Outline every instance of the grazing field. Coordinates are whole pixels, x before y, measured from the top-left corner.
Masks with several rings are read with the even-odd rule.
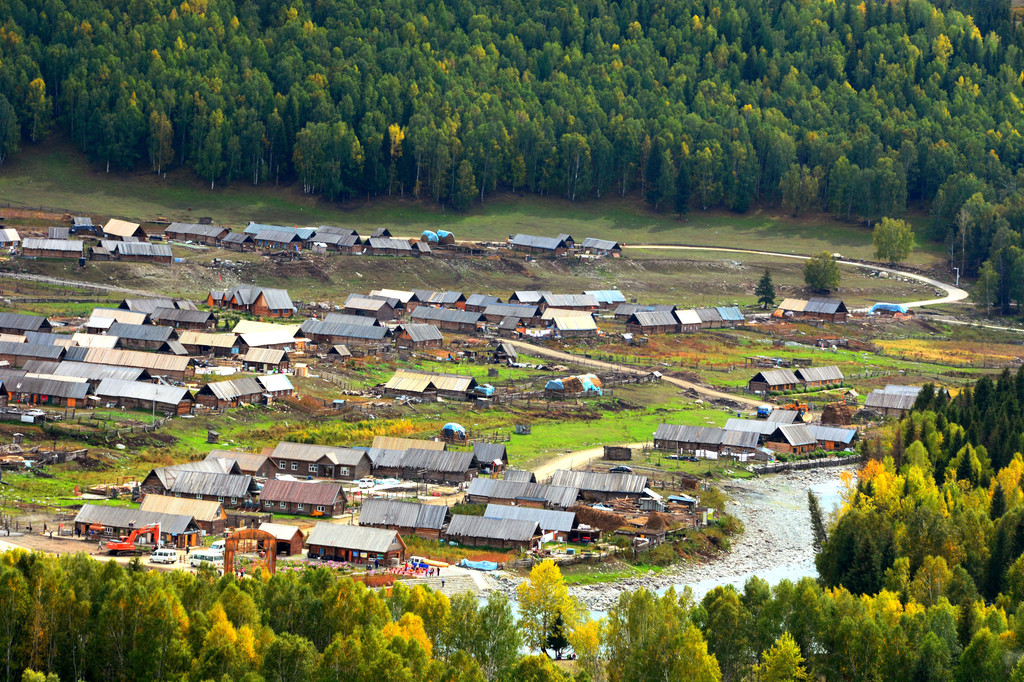
[[[78,214],[146,220],[162,217],[190,222],[203,215],[230,226],[243,226],[250,220],[291,225],[337,224],[354,227],[363,233],[381,225],[400,235],[418,235],[423,229],[451,229],[459,239],[503,240],[517,231],[551,236],[565,231],[580,240],[589,236],[631,243],[682,244],[745,248],[792,253],[840,252],[849,257],[869,259],[874,252],[869,228],[814,214],[794,220],[776,207],[756,208],[743,215],[724,212],[694,212],[683,221],[668,213],[653,213],[633,197],[574,203],[559,198],[510,195],[491,196],[462,214],[445,211],[428,202],[393,198],[333,204],[303,195],[299,184],[276,186],[268,182],[256,188],[241,182],[212,190],[189,171],[177,168],[163,177],[148,173],[104,173],[104,166],[92,163],[73,146],[56,138],[38,146],[27,146],[4,165],[0,178],[0,204],[29,207],[51,207]],[[929,267],[942,257],[941,244],[920,243],[909,262]]]
[[[927,363],[963,367],[989,367],[1019,363],[1024,355],[1024,349],[1020,344],[975,342],[931,339],[903,339],[901,340],[880,340],[876,342],[887,356]]]

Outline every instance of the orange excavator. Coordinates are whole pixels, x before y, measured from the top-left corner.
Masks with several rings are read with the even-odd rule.
[[[132,530],[130,534],[126,536],[122,536],[116,541],[108,541],[106,546],[108,553],[115,556],[121,553],[137,553],[142,549],[135,544],[136,539],[142,536],[153,534],[159,547],[160,541],[160,523],[145,526]]]
[[[803,420],[809,413],[809,406],[805,403],[801,403],[795,400],[788,404],[779,406],[779,410],[795,411],[799,413],[797,418]]]

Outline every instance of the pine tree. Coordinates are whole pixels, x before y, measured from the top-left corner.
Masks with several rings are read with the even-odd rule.
[[[692,191],[687,160],[685,157],[681,157],[679,161],[675,184],[674,203],[674,209],[676,213],[682,216],[688,213],[690,204]]]
[[[759,281],[755,289],[755,293],[758,297],[758,302],[762,305],[762,309],[766,310],[769,306],[773,305],[776,297],[776,292],[772,280],[770,271],[766,269],[763,275]]]
[[[990,518],[994,520],[999,519],[1006,512],[1006,499],[1002,484],[997,484],[993,493],[990,506]]]
[[[812,491],[808,490],[808,503],[813,540],[813,546],[816,553],[821,551],[822,546],[827,540],[827,532],[824,520],[824,515],[817,497]]]

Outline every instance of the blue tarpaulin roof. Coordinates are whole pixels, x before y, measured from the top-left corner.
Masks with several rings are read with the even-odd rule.
[[[581,375],[578,377],[583,384],[585,393],[596,393],[603,396],[603,392],[602,388],[596,385],[593,380],[597,377],[591,374]]]
[[[443,427],[443,433],[448,434],[458,434],[465,435],[466,431],[464,427],[457,423],[446,423]]]
[[[444,230],[437,230],[436,234],[440,238],[445,238],[451,236],[455,236],[451,232]]]
[[[482,384],[484,385],[479,385],[475,388],[475,392],[481,394],[485,396],[491,396],[495,393],[495,389],[492,385],[486,384]]]
[[[720,306],[715,308],[724,321],[743,321],[744,317],[738,307],[734,306]]]
[[[564,388],[562,381],[559,379],[552,379],[547,382],[545,386],[545,390],[563,390]]]
[[[424,230],[421,235],[421,237],[425,236],[429,242],[438,242],[438,234],[432,231],[428,230]]]
[[[871,308],[870,313],[874,314],[882,312],[897,313],[907,314],[908,310],[906,307],[900,304],[888,303],[876,303]]]

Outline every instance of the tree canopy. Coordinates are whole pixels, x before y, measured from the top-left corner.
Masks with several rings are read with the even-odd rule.
[[[804,279],[807,287],[814,291],[826,293],[839,287],[841,275],[838,263],[831,253],[821,252],[807,260],[803,270]]]
[[[883,261],[894,263],[902,261],[909,257],[914,245],[914,234],[909,224],[901,219],[893,219],[886,217],[876,224],[873,233],[873,239],[876,258]]]

